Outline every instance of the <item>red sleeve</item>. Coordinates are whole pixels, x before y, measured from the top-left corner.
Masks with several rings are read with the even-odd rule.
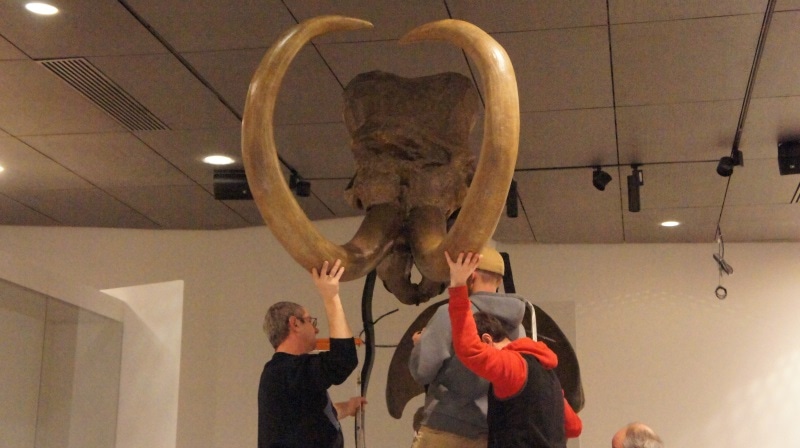
[[[500,350],[482,342],[477,333],[477,329],[473,316],[466,286],[457,286],[449,289],[450,298],[449,307],[454,347],[456,354],[463,364],[477,375],[490,381],[494,387],[494,394],[499,398],[505,398],[513,395],[520,391],[527,379],[527,364],[519,353],[509,350]]]
[[[564,401],[565,429],[567,438],[575,438],[579,437],[582,432],[582,421],[578,415],[574,411],[569,404],[565,398]]]

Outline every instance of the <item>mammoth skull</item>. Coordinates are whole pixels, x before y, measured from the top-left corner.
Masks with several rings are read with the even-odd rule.
[[[505,51],[495,40],[474,25],[453,19],[433,22],[414,29],[401,39],[401,43],[443,39],[461,47],[475,64],[481,74],[485,98],[484,133],[478,162],[475,168],[466,143],[475,118],[476,95],[468,79],[452,74],[406,81],[377,71],[359,76],[347,87],[345,121],[352,135],[357,171],[346,195],[352,204],[365,210],[365,218],[353,238],[343,245],[334,244],[319,234],[298,205],[281,174],[273,132],[273,114],[281,82],[296,53],[312,38],[329,32],[372,27],[369,22],[340,16],[321,16],[300,23],[282,35],[264,56],[249,86],[242,125],[243,160],[255,202],[271,231],[292,257],[308,271],[328,260],[341,259],[346,269],[342,281],[358,279],[376,268],[388,289],[405,303],[419,303],[439,293],[450,274],[443,252],[479,251],[493,235],[503,208],[516,161],[519,133],[518,93],[513,68]],[[394,89],[402,93],[429,91],[433,95],[420,100],[392,104],[395,113],[381,117],[379,103],[388,97],[363,94],[377,86],[377,90]],[[419,285],[409,284],[412,262],[423,278]],[[436,109],[411,113],[396,113],[398,107]],[[448,229],[448,218],[456,209],[459,215]],[[429,123],[426,118],[446,116],[443,122]],[[462,92],[442,100],[451,91]]]

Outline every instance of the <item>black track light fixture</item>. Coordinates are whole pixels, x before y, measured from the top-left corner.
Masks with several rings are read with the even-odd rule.
[[[743,161],[742,152],[736,148],[733,148],[730,156],[726,156],[721,158],[718,164],[717,168],[717,172],[720,176],[724,177],[728,177],[732,175],[735,166],[743,166]]]
[[[289,186],[291,190],[293,190],[298,197],[306,197],[310,196],[311,191],[310,182],[302,179],[297,172],[292,172],[290,176],[289,182]]]
[[[506,213],[507,217],[512,218],[518,218],[518,199],[517,182],[512,179],[506,201]]]
[[[630,212],[640,212],[640,188],[643,184],[643,174],[638,165],[631,165],[632,169],[632,175],[627,176],[628,194],[628,203]]]
[[[595,188],[600,191],[604,191],[606,186],[612,179],[611,175],[601,169],[603,168],[599,166],[594,167],[595,170],[592,175],[592,183]]]

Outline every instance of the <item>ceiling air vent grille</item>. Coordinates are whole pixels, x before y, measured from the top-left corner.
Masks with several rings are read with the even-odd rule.
[[[167,126],[144,106],[136,100],[84,58],[68,58],[38,61],[43,65],[65,81],[116,119],[131,131],[158,130],[167,130]]]

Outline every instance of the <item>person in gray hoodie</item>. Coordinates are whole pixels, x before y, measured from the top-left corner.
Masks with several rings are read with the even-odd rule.
[[[450,448],[486,448],[488,429],[486,418],[488,404],[487,397],[489,383],[473,373],[459,361],[454,352],[448,305],[439,308],[421,333],[414,335],[415,344],[409,360],[410,373],[416,382],[426,387],[425,405],[421,425],[414,438],[411,448]],[[504,261],[496,250],[486,247],[480,252],[483,256],[477,269],[467,281],[473,311],[482,311],[497,317],[505,326],[511,340],[526,335],[522,323],[525,312],[526,300],[516,295],[498,293],[504,274]]]

